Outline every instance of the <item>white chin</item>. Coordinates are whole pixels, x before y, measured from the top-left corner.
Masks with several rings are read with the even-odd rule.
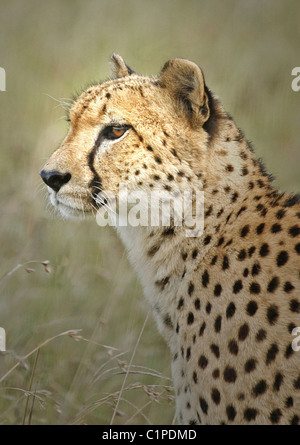
[[[81,220],[85,218],[86,214],[82,211],[65,205],[61,203],[57,203],[55,207],[59,212],[61,216],[65,219],[76,220]]]

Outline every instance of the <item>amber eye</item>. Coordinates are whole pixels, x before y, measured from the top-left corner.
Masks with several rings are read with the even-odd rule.
[[[105,128],[103,132],[103,136],[107,139],[114,140],[118,139],[124,135],[130,127],[127,125],[124,126],[109,126]]]
[[[113,127],[112,126],[112,131],[113,135],[117,138],[119,138],[124,134],[126,130],[125,128]]]

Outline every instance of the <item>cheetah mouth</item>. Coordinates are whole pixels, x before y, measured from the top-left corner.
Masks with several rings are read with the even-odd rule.
[[[60,214],[62,216],[67,219],[82,219],[93,214],[97,209],[89,202],[85,199],[81,198],[76,198],[68,196],[66,197],[55,194],[50,193],[50,201],[53,206]]]

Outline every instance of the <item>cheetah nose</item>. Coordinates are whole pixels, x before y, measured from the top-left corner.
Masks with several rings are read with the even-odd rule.
[[[56,192],[58,192],[62,186],[68,182],[71,178],[71,174],[69,173],[63,173],[56,171],[49,171],[41,170],[40,175],[43,180],[46,184],[46,185],[50,187]]]

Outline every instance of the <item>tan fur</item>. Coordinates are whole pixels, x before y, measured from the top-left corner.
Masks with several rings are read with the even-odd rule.
[[[205,195],[205,227],[202,237],[187,238],[184,228],[126,227],[117,229],[127,248],[130,259],[141,280],[146,298],[151,306],[160,331],[168,343],[172,354],[172,369],[176,394],[178,422],[186,424],[218,424],[222,423],[251,424],[298,424],[300,417],[300,353],[291,348],[293,327],[300,326],[300,212],[299,199],[276,191],[242,134],[220,103],[206,87],[202,71],[192,62],[176,59],[167,62],[159,76],[151,78],[136,75],[117,54],[112,57],[112,80],[91,87],[78,98],[70,110],[70,130],[61,146],[51,157],[44,167],[44,172],[56,171],[71,174],[71,179],[56,193],[49,188],[51,201],[66,218],[95,213],[97,208],[92,196],[97,189],[116,194],[120,183],[126,183],[130,190],[203,190]],[[131,125],[121,140],[105,141],[94,147],[99,134],[108,125]]]

